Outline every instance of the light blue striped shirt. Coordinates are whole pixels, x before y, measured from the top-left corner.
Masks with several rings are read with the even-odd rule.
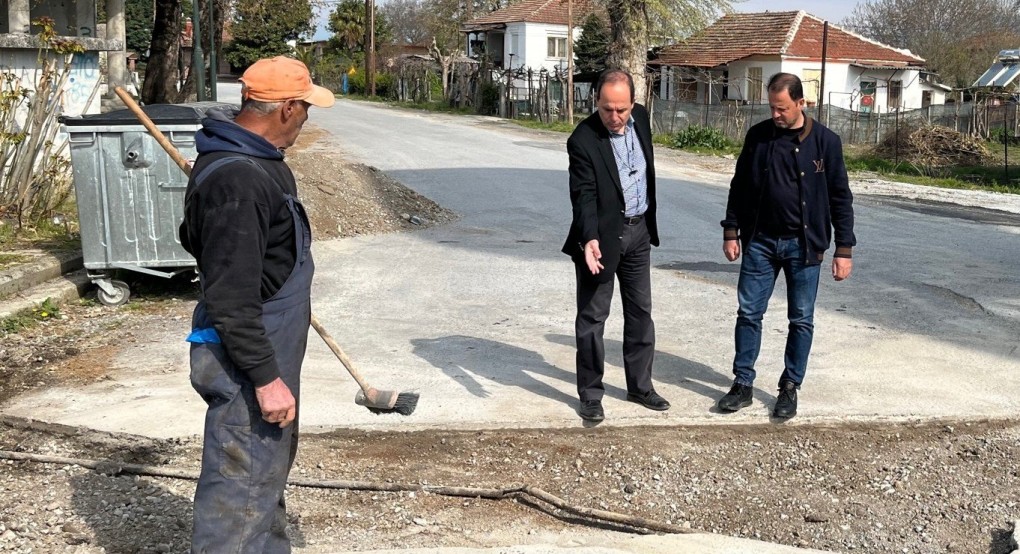
[[[625,217],[632,217],[644,214],[648,207],[647,196],[647,162],[640,143],[637,138],[633,116],[628,121],[622,134],[610,133],[610,139],[624,195],[625,205]]]

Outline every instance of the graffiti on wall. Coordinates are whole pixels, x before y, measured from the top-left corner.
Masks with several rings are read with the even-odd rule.
[[[93,91],[100,85],[99,52],[85,52],[74,55],[64,95],[64,115],[80,115],[89,111],[90,106],[88,105],[90,98],[95,99],[98,95],[93,95]]]
[[[99,52],[92,51],[74,55],[70,66],[61,101],[61,114],[73,116],[89,113],[98,113],[100,104],[100,95],[92,93],[100,84],[101,78]],[[5,85],[14,88],[23,88],[32,91],[36,88],[41,71],[37,52],[26,51],[10,51],[0,53],[0,70],[5,76]],[[62,59],[57,61],[58,70],[62,71],[63,63]],[[93,101],[91,105],[87,105],[91,97]]]

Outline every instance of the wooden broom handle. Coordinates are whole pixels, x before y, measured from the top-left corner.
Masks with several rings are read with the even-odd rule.
[[[315,315],[311,314],[310,321],[311,325],[348,371],[358,384],[364,393],[368,395],[371,388],[349,358],[319,321]]]
[[[157,127],[126,90],[119,86],[114,89],[117,95],[170,156],[186,175],[190,177],[192,168],[188,162]]]

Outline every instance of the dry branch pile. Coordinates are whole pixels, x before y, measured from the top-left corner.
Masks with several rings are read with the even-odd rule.
[[[890,133],[876,148],[876,154],[887,159],[897,158],[903,162],[911,164],[926,174],[950,167],[981,165],[989,161],[990,155],[982,143],[978,140],[949,128],[933,125],[925,125],[918,127],[901,128],[898,134]]]

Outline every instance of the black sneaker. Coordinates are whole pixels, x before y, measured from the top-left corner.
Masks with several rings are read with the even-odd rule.
[[[744,407],[750,406],[752,402],[752,397],[753,387],[737,383],[734,383],[729,392],[718,401],[717,405],[720,410],[726,412],[735,412]]]
[[[797,384],[791,381],[781,381],[779,388],[779,395],[773,411],[773,417],[786,419],[794,417],[797,413]]]
[[[578,413],[583,420],[591,422],[602,422],[605,418],[601,400],[588,400],[586,401],[582,401]]]

